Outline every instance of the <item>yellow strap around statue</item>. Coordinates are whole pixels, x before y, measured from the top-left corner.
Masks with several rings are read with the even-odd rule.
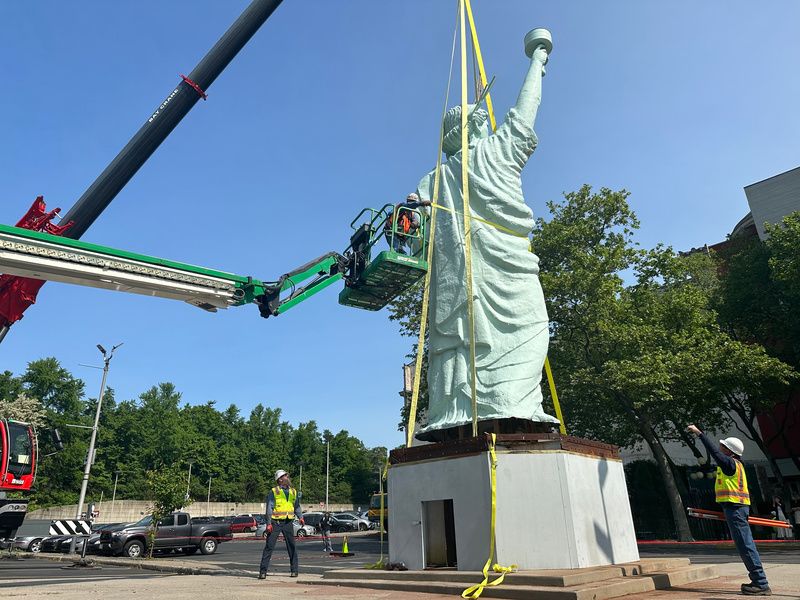
[[[529,234],[521,234],[513,230],[498,223],[494,222],[472,215],[471,216],[471,220],[475,220],[495,228],[504,232],[518,237],[527,238]],[[436,204],[432,204],[435,208],[449,212],[455,215],[459,215],[459,212],[443,205]]]
[[[461,594],[464,599],[476,599],[480,597],[485,587],[496,586],[502,583],[506,574],[514,571],[518,568],[515,564],[508,567],[503,567],[496,563],[492,567],[492,571],[501,575],[496,579],[489,583],[489,569],[492,564],[495,550],[496,506],[496,478],[497,458],[495,446],[496,442],[496,435],[491,433],[491,438],[489,450],[490,468],[491,506],[490,531],[490,546],[489,555],[483,569],[484,578],[482,582],[466,589]]]
[[[477,60],[479,73],[481,81],[481,85],[485,88],[487,85],[487,78],[485,70],[481,51],[476,28],[472,12],[470,0],[466,0],[466,11],[469,21],[474,49]],[[487,93],[486,98],[487,110],[488,110],[492,131],[496,131],[496,122],[493,109],[493,105],[491,95]]]
[[[411,401],[409,409],[406,444],[409,448],[412,443],[416,422],[416,415],[418,403],[428,315],[428,311],[436,226],[437,208],[441,206],[437,203],[439,194],[441,170],[441,160],[443,148],[444,130],[442,125],[440,132],[434,178],[433,190],[431,199],[432,207],[429,223],[428,245],[427,258],[428,268],[424,280],[423,295],[420,319],[420,330],[418,339]],[[449,100],[449,92],[452,79],[452,72],[458,26],[457,22],[454,31],[449,73],[444,103],[440,122],[443,123]]]
[[[477,391],[475,336],[474,301],[471,238],[471,212],[469,198],[469,135],[467,69],[467,53],[465,0],[460,0],[461,73],[461,143],[463,215],[464,225],[464,247],[466,282],[466,290],[470,359],[470,381],[472,413],[472,436],[478,436]]]

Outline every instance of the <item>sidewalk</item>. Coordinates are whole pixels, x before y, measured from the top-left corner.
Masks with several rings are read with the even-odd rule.
[[[78,600],[97,598],[154,598],[168,595],[171,600],[195,600],[215,590],[224,591],[224,597],[247,600],[293,597],[302,595],[307,597],[340,599],[353,598],[360,600],[384,599],[391,600],[436,600],[453,596],[374,590],[360,588],[307,586],[302,583],[317,579],[320,575],[302,574],[297,580],[281,575],[271,576],[265,581],[256,580],[256,571],[234,570],[209,562],[199,568],[196,562],[175,559],[130,561],[125,559],[98,557],[96,563],[146,569],[164,573],[195,574],[191,577],[164,577],[126,582],[57,583],[47,588],[48,596],[61,600]],[[744,597],[739,592],[739,586],[747,580],[743,565],[739,561],[719,564],[720,578],[666,590],[625,596],[625,600],[740,600]],[[800,600],[800,565],[767,561],[765,567],[773,592],[773,597],[783,600]],[[21,600],[40,598],[42,589],[4,589],[4,596]],[[73,560],[64,556],[49,558],[66,562]],[[39,555],[38,560],[49,560],[45,556]]]

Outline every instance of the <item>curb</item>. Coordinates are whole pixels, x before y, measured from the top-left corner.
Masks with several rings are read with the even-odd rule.
[[[184,575],[227,575],[257,577],[257,571],[251,571],[240,569],[235,569],[200,567],[193,567],[149,559],[125,559],[109,557],[93,557],[86,560],[92,564],[114,566]],[[60,555],[56,556],[37,554],[30,554],[29,558],[69,563],[76,563],[81,560],[79,556]]]

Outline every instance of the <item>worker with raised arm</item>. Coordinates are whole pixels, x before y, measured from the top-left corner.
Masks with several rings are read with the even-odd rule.
[[[722,507],[731,536],[749,574],[752,583],[741,585],[741,592],[745,595],[772,595],[748,521],[750,500],[746,474],[741,459],[744,449],[742,441],[735,437],[729,437],[719,441],[718,446],[705,434],[692,424],[686,429],[699,438],[717,465],[715,487],[715,499]]]
[[[284,470],[278,470],[275,474],[276,486],[271,489],[266,500],[266,512],[265,516],[268,524],[266,530],[267,537],[260,565],[259,580],[267,577],[270,560],[279,536],[283,534],[290,561],[291,577],[298,577],[298,558],[295,543],[293,520],[298,518],[302,527],[304,521],[299,497],[295,488],[291,487],[290,475]]]
[[[412,192],[407,197],[405,202],[398,203],[391,214],[387,218],[384,227],[384,234],[392,250],[402,254],[406,253],[404,247],[407,243],[410,247],[412,241],[420,227],[420,221],[419,214],[416,209],[431,206],[431,201],[421,200],[417,193]],[[397,226],[393,227],[396,220]]]

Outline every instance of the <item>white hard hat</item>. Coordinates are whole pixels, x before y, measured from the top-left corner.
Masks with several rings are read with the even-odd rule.
[[[288,475],[288,472],[284,470],[277,470],[275,474],[275,481],[278,481],[282,476],[287,475]]]
[[[732,452],[738,456],[743,456],[744,447],[743,443],[739,438],[733,437],[729,437],[719,441],[719,443],[727,448]]]
[[[408,201],[418,201],[419,199],[419,195],[414,192],[413,192],[409,194],[406,199]]]

